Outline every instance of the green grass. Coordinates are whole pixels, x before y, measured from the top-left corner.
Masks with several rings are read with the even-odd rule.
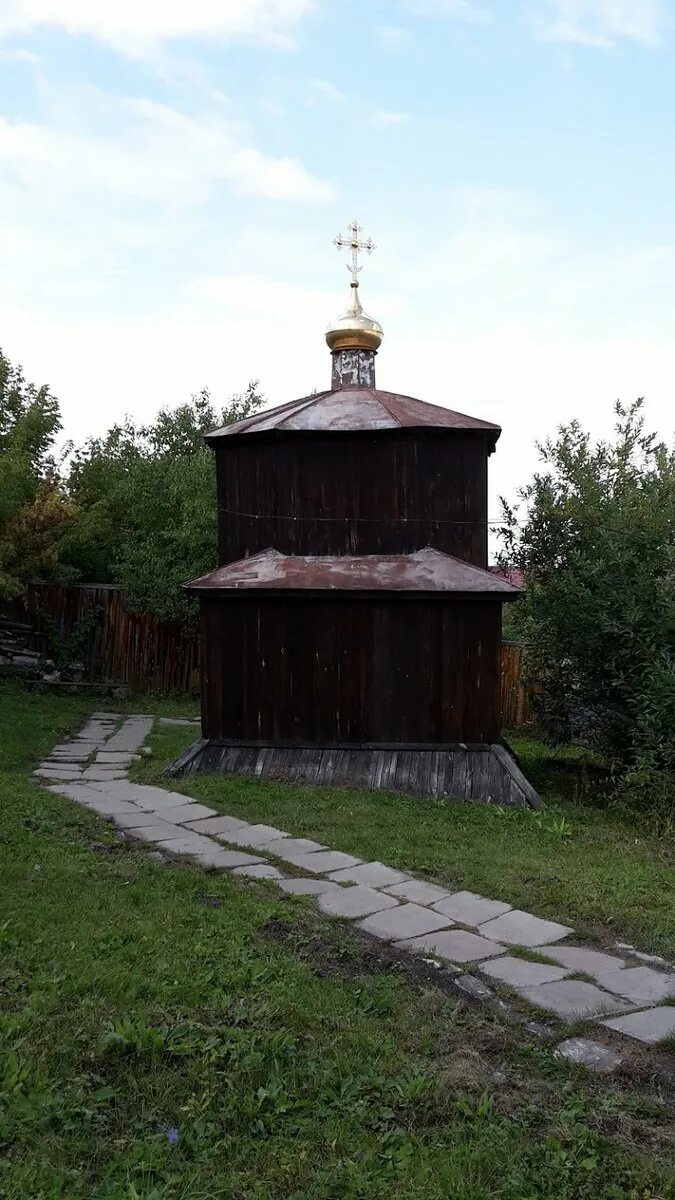
[[[76,698],[34,696],[2,683],[0,693],[0,1195],[5,1200],[405,1200],[665,1200],[675,1195],[671,1168],[674,1133],[665,1088],[638,1056],[630,1074],[600,1081],[554,1059],[552,1053],[483,1008],[459,1002],[439,987],[391,964],[372,943],[317,915],[311,903],[280,895],[270,886],[156,861],[119,839],[110,825],[39,787],[29,772],[55,741],[80,724],[88,707]],[[376,841],[376,824],[371,814],[363,837]],[[260,790],[239,803],[265,806]],[[347,802],[345,793],[335,799],[339,813]],[[327,820],[327,800],[315,820]],[[355,818],[364,799],[353,797]]]
[[[632,941],[646,951],[675,956],[675,843],[657,838],[637,820],[600,805],[600,781],[594,782],[592,762],[575,750],[555,753],[534,740],[514,739],[523,769],[542,793],[544,808],[541,813],[417,799],[394,794],[282,785],[235,777],[196,775],[184,780],[161,780],[161,770],[195,738],[194,730],[159,728],[152,739],[153,759],[134,769],[137,778],[182,790],[222,812],[269,823],[353,854],[425,875],[451,887],[466,888],[571,925],[582,935],[610,948],[614,939]]]

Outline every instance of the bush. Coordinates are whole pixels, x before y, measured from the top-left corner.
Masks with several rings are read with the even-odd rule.
[[[514,619],[519,636],[528,643],[527,668],[538,694],[541,718],[549,737],[565,742],[577,737],[596,745],[612,761],[626,790],[637,796],[671,797],[675,772],[675,453],[645,430],[641,399],[626,408],[617,403],[615,439],[593,445],[577,420],[559,429],[557,436],[538,447],[544,468],[518,493],[525,513],[502,502],[506,525],[504,562],[525,571],[526,591]]]
[[[59,541],[63,526],[74,517],[74,508],[61,487],[55,462],[51,454],[56,436],[61,427],[58,401],[51,394],[47,386],[38,387],[26,382],[20,367],[14,367],[0,350],[0,598],[10,598],[20,594],[24,583],[31,575],[48,571],[57,561]]]
[[[68,493],[77,510],[77,516],[63,532],[56,576],[63,583],[83,581],[120,584],[125,590],[130,608],[150,611],[163,618],[183,618],[191,611],[180,585],[217,565],[217,515],[214,455],[203,443],[203,434],[224,423],[241,419],[256,411],[264,401],[253,382],[243,395],[235,396],[221,412],[215,409],[206,390],[172,411],[161,410],[153,423],[139,427],[129,420],[113,427],[103,438],[91,439],[74,453],[66,482]]]

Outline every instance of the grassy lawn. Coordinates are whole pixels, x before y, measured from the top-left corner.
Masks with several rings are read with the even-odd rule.
[[[433,802],[392,794],[269,784],[245,778],[196,775],[184,780],[161,780],[161,770],[195,738],[194,729],[158,727],[152,739],[154,758],[135,769],[136,778],[184,791],[222,812],[275,825],[297,835],[308,836],[341,850],[424,875],[445,884],[473,890],[574,926],[583,935],[609,947],[614,940],[633,941],[642,950],[675,956],[675,843],[657,838],[637,822],[594,804],[593,776],[577,750],[554,753],[536,741],[512,738],[526,774],[540,791],[546,806],[541,814],[447,802]],[[588,788],[585,804],[579,801],[580,787]]]
[[[155,860],[119,838],[107,823],[38,787],[30,772],[55,741],[79,725],[88,709],[106,704],[29,694],[0,682],[0,1198],[6,1200],[367,1200],[667,1200],[675,1196],[672,1168],[675,1133],[663,1076],[653,1075],[650,1056],[636,1050],[625,1070],[603,1081],[556,1061],[551,1052],[483,1008],[460,1001],[429,980],[397,968],[371,944],[316,914],[307,901],[278,895],[272,886]],[[580,907],[585,887],[591,908],[602,856],[614,855],[617,875],[628,857],[629,834],[621,835],[598,816],[585,822],[567,809],[573,836],[565,839],[544,824],[527,835],[521,819],[503,818],[453,806],[433,808],[391,797],[325,793],[203,780],[193,787],[217,807],[271,819],[359,851],[478,887],[504,869],[501,893],[519,887],[535,908],[564,902],[568,859],[571,893]],[[669,870],[646,842],[635,849],[646,904]],[[152,771],[184,742],[186,730],[165,731],[158,737]],[[547,885],[519,878],[525,863],[537,870],[549,847]],[[601,846],[591,855],[593,819]],[[147,697],[132,707],[150,712]]]

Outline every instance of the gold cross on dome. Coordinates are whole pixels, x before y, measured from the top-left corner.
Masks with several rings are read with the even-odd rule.
[[[351,223],[346,234],[339,234],[334,240],[334,244],[340,252],[345,248],[350,251],[351,262],[346,265],[352,276],[352,287],[358,287],[358,276],[362,268],[358,264],[359,251],[365,250],[370,254],[377,248],[371,237],[362,241],[359,236],[363,229],[355,219]]]

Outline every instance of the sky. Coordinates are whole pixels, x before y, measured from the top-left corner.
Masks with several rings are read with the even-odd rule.
[[[331,240],[356,217],[378,246],[360,276],[363,305],[386,330],[377,365],[377,384],[501,424],[504,432],[491,463],[491,507],[526,481],[537,463],[535,442],[576,416],[598,437],[611,432],[614,401],[645,395],[648,423],[670,442],[675,424],[675,0],[299,0],[0,0],[0,347],[36,383],[48,382],[62,404],[64,435],[79,442],[129,414],[140,421],[208,386],[217,404],[258,378],[270,406],[329,386],[331,365],[323,330],[348,302],[348,274]]]

